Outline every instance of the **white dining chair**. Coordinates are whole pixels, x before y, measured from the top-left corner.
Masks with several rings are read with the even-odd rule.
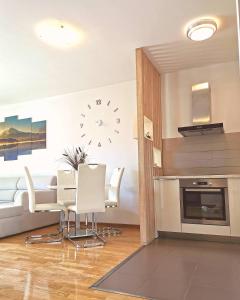
[[[106,196],[105,205],[107,209],[111,208],[115,208],[119,207],[120,201],[120,190],[122,178],[124,172],[124,168],[118,167],[119,168],[114,168],[110,179],[110,183],[106,186]],[[110,227],[104,227],[101,233],[104,235],[115,235],[121,233],[120,229],[109,226]]]
[[[27,188],[29,204],[29,210],[31,213],[48,212],[59,212],[60,214],[60,218],[58,232],[54,233],[38,235],[27,236],[25,242],[29,244],[40,243],[52,243],[61,242],[63,239],[63,231],[64,227],[63,224],[65,213],[65,206],[58,203],[51,203],[37,204],[36,201],[34,186],[31,174],[30,173],[28,167],[25,166],[24,169],[25,175],[25,179]]]
[[[101,212],[105,212],[105,185],[106,165],[99,164],[91,165],[84,164],[80,164],[78,168],[77,176],[76,181],[77,185],[76,194],[76,205],[68,205],[68,236],[70,241],[73,242],[76,247],[88,247],[103,245],[105,244],[105,240],[97,234],[97,223],[95,214]],[[75,233],[77,238],[77,226],[76,215],[84,214],[91,214],[92,218],[92,226],[90,230],[89,229],[90,235],[94,236],[97,241],[91,242],[82,243],[74,242],[74,235],[69,235],[69,220],[70,212],[73,212],[75,216]]]
[[[75,175],[76,171],[74,170],[58,170],[57,173],[57,202],[62,205],[68,206],[70,205],[74,205],[76,201],[76,180]]]

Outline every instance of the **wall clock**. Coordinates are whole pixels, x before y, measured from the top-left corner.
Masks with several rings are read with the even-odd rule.
[[[96,99],[91,103],[87,104],[85,111],[82,112],[80,116],[81,120],[80,122],[81,136],[80,134],[82,140],[85,145],[94,145],[101,148],[105,144],[111,144],[116,136],[120,134],[120,126],[119,107],[114,105],[110,100]]]

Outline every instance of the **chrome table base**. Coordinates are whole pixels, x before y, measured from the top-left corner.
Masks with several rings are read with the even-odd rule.
[[[78,228],[76,231],[74,227],[73,230],[70,229],[69,233],[66,234],[66,237],[71,238],[82,238],[91,237],[95,235],[94,231],[93,231],[90,229],[82,229]]]
[[[77,249],[82,248],[86,248],[99,247],[104,246],[106,242],[105,241],[103,238],[94,232],[88,232],[88,234],[86,235],[80,235],[71,237],[71,235],[67,236],[68,239]],[[88,237],[88,239],[82,240],[87,237]],[[79,240],[76,240],[77,239]]]
[[[105,241],[98,233],[97,230],[97,224],[95,216],[94,212],[93,214],[92,212],[91,229],[88,228],[88,216],[89,215],[85,214],[85,229],[81,229],[80,226],[80,220],[77,220],[77,216],[74,212],[75,218],[75,225],[71,231],[70,227],[69,214],[68,215],[67,237],[68,239],[77,249],[82,248],[88,248],[104,246],[106,242]],[[86,239],[83,241],[84,237]],[[80,239],[81,240],[76,240],[76,239]]]

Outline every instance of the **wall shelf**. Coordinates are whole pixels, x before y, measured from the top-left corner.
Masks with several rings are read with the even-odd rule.
[[[153,167],[160,168],[162,167],[162,155],[161,150],[155,147],[153,147]]]
[[[149,140],[153,141],[153,123],[150,119],[145,116],[144,117],[144,137]]]

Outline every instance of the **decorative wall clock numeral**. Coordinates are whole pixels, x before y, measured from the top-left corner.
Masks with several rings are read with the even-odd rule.
[[[105,144],[112,144],[114,140],[114,136],[120,135],[120,125],[121,121],[118,115],[119,107],[112,107],[112,103],[109,99],[105,100],[99,98],[95,100],[91,103],[88,103],[86,109],[81,113],[80,118],[81,118],[80,125],[80,130],[85,130],[80,135],[84,142],[90,146],[94,146],[101,147]],[[104,119],[107,118],[107,120]]]

